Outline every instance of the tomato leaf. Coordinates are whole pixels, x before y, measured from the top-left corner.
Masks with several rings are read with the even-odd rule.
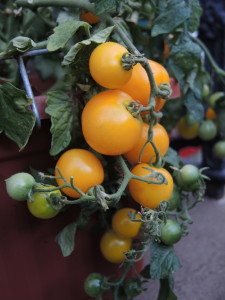
[[[190,8],[189,8],[185,5],[185,1],[181,1],[171,0],[169,2],[168,0],[168,5],[162,10],[161,10],[156,18],[153,23],[151,34],[152,37],[154,37],[161,34],[171,33],[174,29],[183,23],[189,18],[190,14]],[[170,17],[173,16],[172,18]]]
[[[180,39],[179,42],[171,47],[170,63],[170,67],[174,75],[180,83],[181,89],[183,92],[183,101],[189,112],[192,113],[196,120],[200,122],[204,116],[204,109],[203,105],[201,101],[201,95],[203,87],[203,84],[208,77],[208,74],[204,71],[202,59],[202,51],[198,44],[197,44],[191,40],[190,36],[186,35]]]
[[[176,125],[183,113],[183,99],[181,98],[177,98],[175,99],[170,99],[170,100],[166,102],[166,106],[165,104],[162,111],[163,112],[163,116],[161,120],[161,124],[165,127],[168,132],[171,132],[172,130]]]
[[[168,278],[164,278],[166,279],[160,279],[160,288],[157,300],[175,300],[179,299],[177,297],[172,290],[170,284],[170,279]]]
[[[72,47],[70,49],[66,55],[64,57],[62,64],[64,66],[74,63],[76,57],[78,53],[79,52],[92,43],[96,43],[99,44],[103,43],[107,40],[114,28],[114,26],[110,26],[112,27],[108,27],[100,31],[95,34],[90,38],[77,43]]]
[[[36,44],[33,40],[27,37],[20,36],[16,36],[18,37],[13,38],[9,43],[7,47],[6,52],[25,52],[29,50],[35,46]]]
[[[140,275],[147,279],[150,279],[151,278],[150,273],[150,264],[146,265],[142,271],[141,270]]]
[[[189,6],[191,10],[191,11],[188,24],[188,28],[190,32],[193,32],[197,30],[199,26],[200,17],[201,17],[203,11],[200,5],[199,0],[191,0],[187,2],[189,2]]]
[[[41,76],[41,78],[45,80],[52,77],[57,79],[58,80],[62,80],[63,77],[66,71],[66,68],[62,68],[61,63],[61,59],[58,55],[54,54],[52,54],[51,57],[47,56],[36,56],[34,59],[35,68],[36,68]]]
[[[54,156],[58,154],[66,148],[70,143],[72,138],[71,133],[75,122],[74,121],[75,118],[74,107],[72,100],[65,92],[61,91],[51,91],[47,93],[46,106],[45,112],[51,116],[51,129],[50,129],[52,136],[52,141],[51,145],[50,154]]]
[[[33,112],[29,107],[32,103],[32,100],[26,97],[26,93],[24,91],[17,88],[10,83],[6,83],[0,87],[0,133],[4,132],[6,136],[16,143],[21,151],[26,145],[33,130],[35,123],[36,118]]]
[[[104,13],[110,12],[114,12],[116,11],[120,1],[116,0],[95,0],[95,11],[97,15],[106,14]]]
[[[178,81],[183,86],[186,79],[193,70],[194,69],[196,65],[197,67],[202,66],[202,51],[200,47],[195,43],[194,43],[188,35],[184,35],[183,37],[178,40],[180,41],[172,45],[171,46],[170,55],[169,59],[170,67]],[[193,71],[196,73],[196,70]]]
[[[173,166],[177,168],[180,168],[182,166],[182,162],[180,157],[177,152],[178,151],[176,151],[170,147],[164,157],[165,162],[171,166]]]
[[[175,253],[175,252],[172,246],[168,246],[163,244],[156,243],[152,243],[151,246],[151,258],[150,275],[152,279],[159,279],[164,278],[170,275],[171,273],[176,271],[181,268],[181,265],[179,260]]]
[[[61,251],[64,257],[66,257],[70,255],[73,251],[75,247],[75,238],[77,227],[76,221],[64,227],[57,235],[55,239],[55,240],[59,245],[61,249]]]
[[[74,10],[70,10],[65,11],[60,11],[59,13],[56,21],[58,25],[66,23],[69,20],[73,20],[74,22],[74,20],[79,18],[80,12],[80,11],[75,12]]]
[[[184,104],[187,108],[188,110],[198,122],[201,122],[203,120],[204,116],[204,107],[200,101],[190,89],[184,96]]]
[[[66,44],[72,37],[80,27],[84,27],[86,31],[90,27],[91,27],[88,23],[81,21],[73,20],[69,20],[65,23],[61,24],[54,28],[54,33],[49,37],[47,45],[47,49],[50,51],[56,51],[56,50],[64,48],[64,47]]]

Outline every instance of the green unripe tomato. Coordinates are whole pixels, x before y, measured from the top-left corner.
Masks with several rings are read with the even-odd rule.
[[[208,84],[204,84],[203,87],[202,93],[202,97],[203,99],[209,96],[210,90],[210,88]]]
[[[202,140],[207,141],[211,140],[216,137],[217,133],[217,127],[215,123],[211,120],[204,120],[199,127],[198,131],[198,135]]]
[[[187,185],[191,184],[195,182],[199,179],[200,175],[200,173],[199,169],[195,166],[191,164],[186,164],[180,169],[180,173],[181,179],[183,184]]]
[[[6,184],[6,189],[9,196],[13,199],[19,201],[23,201],[27,200],[29,192],[30,192],[35,183],[35,180],[33,176],[28,173],[22,172],[21,172],[13,175],[7,179],[5,180]]]
[[[99,296],[102,292],[101,285],[103,278],[103,276],[99,273],[90,273],[86,278],[84,282],[84,289],[87,295],[91,297],[95,297]]]
[[[45,185],[46,191],[44,192],[40,192],[37,190],[41,190],[45,187],[40,186],[35,188],[36,192],[32,193],[32,202],[29,198],[27,201],[27,206],[30,213],[34,216],[41,219],[49,219],[54,217],[60,212],[60,208],[56,210],[56,207],[54,207],[49,203],[48,198],[52,195],[56,195],[61,196],[61,191],[57,189],[58,190],[49,191],[49,192],[46,190],[56,188],[56,186],[50,185]]]
[[[171,245],[176,243],[181,239],[182,235],[182,229],[180,224],[176,221],[171,219],[167,219],[166,224],[162,227],[161,234],[160,238],[163,243],[167,245]]]
[[[196,124],[197,122],[196,118],[192,115],[194,114],[188,113],[185,115],[185,121],[187,126],[192,126]]]
[[[213,153],[214,157],[218,158],[220,159],[225,158],[225,141],[221,140],[221,141],[216,142],[213,147]]]
[[[136,278],[129,278],[125,281],[124,286],[124,290],[127,297],[132,297],[132,298],[137,296],[143,291],[140,280],[139,280]]]

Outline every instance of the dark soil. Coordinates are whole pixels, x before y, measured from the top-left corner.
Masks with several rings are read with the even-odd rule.
[[[178,300],[225,300],[225,197],[219,200],[214,200],[206,198],[204,202],[199,204],[189,212],[193,219],[193,223],[190,227],[191,231],[188,236],[184,237],[179,243],[175,245],[175,250],[179,258],[182,265],[181,269],[174,273],[175,286],[174,291],[178,298]],[[159,286],[158,280],[151,280],[147,285],[148,290],[141,295],[137,300],[157,300],[157,297]]]

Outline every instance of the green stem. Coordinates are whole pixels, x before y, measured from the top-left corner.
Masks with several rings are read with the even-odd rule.
[[[61,201],[65,204],[71,205],[76,204],[80,204],[90,201],[94,201],[96,200],[94,196],[90,196],[87,195],[83,196],[77,199],[73,200],[68,200],[64,199]]]
[[[108,282],[107,284],[112,287],[119,286],[122,282],[123,284],[124,279],[125,279],[127,274],[130,270],[132,268],[133,264],[132,262],[126,262],[126,268],[125,266],[124,271],[119,280],[115,282]]]
[[[87,10],[91,12],[94,12],[94,4],[91,3],[87,0],[34,0],[29,2],[26,0],[18,0],[14,3],[18,6],[26,7],[31,9],[39,7],[72,7],[79,8]]]
[[[117,31],[127,48],[130,52],[136,55],[141,55],[140,53],[127,36],[125,32],[121,29],[113,18],[109,15],[108,14],[106,21],[107,19],[107,21],[110,25],[115,26],[115,27]]]
[[[151,90],[149,99],[149,103],[148,103],[150,106],[151,102],[155,102],[153,100],[155,96],[158,92],[158,88],[157,88],[153,73],[150,66],[149,62],[147,58],[144,58],[143,62],[141,63],[147,74],[150,82]]]
[[[148,183],[149,184],[163,184],[165,180],[165,177],[160,173],[162,176],[162,180],[151,180],[147,178],[142,177],[135,175],[130,171],[121,155],[120,157],[118,157],[120,166],[122,169],[124,176],[122,183],[121,183],[119,188],[116,193],[110,194],[104,193],[105,197],[106,198],[110,200],[108,204],[116,204],[120,199],[123,193],[127,186],[127,185],[131,179],[137,180]]]
[[[65,183],[66,186],[71,188],[73,189],[79,194],[83,197],[87,196],[86,195],[86,194],[81,191],[83,190],[81,190],[77,187],[74,185],[74,178],[72,177],[70,177],[70,182],[67,181],[63,176],[61,172],[57,166],[56,169],[58,172],[60,176],[60,180],[61,178]]]
[[[218,66],[212,56],[208,49],[198,38],[193,36],[194,35],[190,35],[191,39],[197,43],[203,50],[205,53],[211,65],[217,74],[221,76],[225,77],[225,71]]]

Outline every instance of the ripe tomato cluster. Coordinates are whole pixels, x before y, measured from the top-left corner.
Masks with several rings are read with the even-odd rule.
[[[140,113],[142,107],[148,107],[151,90],[151,85],[147,73],[139,62],[130,71],[123,68],[122,59],[128,52],[124,46],[114,42],[106,42],[97,46],[91,54],[89,62],[90,73],[96,83],[105,89],[88,100],[81,114],[81,123],[83,136],[90,149],[70,148],[60,155],[55,166],[55,177],[56,183],[63,194],[70,198],[76,199],[85,196],[90,189],[103,183],[105,176],[105,171],[100,159],[101,155],[110,156],[122,155],[131,167],[131,176],[128,182],[128,189],[133,199],[141,205],[147,208],[154,209],[158,207],[161,201],[166,201],[170,199],[173,189],[173,179],[169,172],[161,166],[152,166],[165,155],[169,147],[169,137],[165,129],[156,117],[148,123],[142,120],[144,115]],[[165,68],[155,61],[148,60],[157,87],[164,83],[169,83],[169,76]],[[166,102],[157,95],[153,110],[156,114]],[[33,207],[40,197],[36,195],[27,207]],[[35,193],[39,194],[43,192],[36,189]],[[47,192],[49,197],[52,191],[52,188]]]
[[[140,216],[135,209],[131,208],[123,207],[125,208],[120,209],[113,215],[111,224],[112,228],[106,231],[101,238],[100,243],[100,248],[101,252],[105,259],[112,263],[122,263],[126,258],[124,253],[129,251],[132,246],[132,239],[136,237],[140,231],[141,225]]]
[[[96,47],[90,57],[89,63],[90,73],[94,80],[105,89],[92,97],[85,105],[81,115],[82,132],[85,140],[92,150],[85,150],[76,148],[68,150],[61,155],[56,164],[55,173],[57,183],[62,189],[63,193],[72,198],[79,198],[91,188],[96,185],[100,185],[104,179],[104,170],[100,160],[96,156],[97,153],[108,156],[122,155],[133,167],[131,171],[135,178],[131,180],[128,185],[130,193],[134,200],[143,206],[153,209],[159,206],[160,202],[164,200],[169,200],[173,190],[173,180],[170,174],[166,169],[152,166],[150,164],[156,162],[156,148],[159,157],[163,157],[166,153],[169,147],[169,137],[164,127],[157,122],[152,126],[148,123],[144,122],[139,111],[140,107],[144,107],[148,106],[148,100],[150,96],[151,86],[145,69],[138,63],[130,70],[125,70],[122,65],[121,61],[123,56],[128,52],[125,47],[113,42],[106,42]],[[169,76],[165,68],[156,62],[149,60],[149,64],[152,70],[157,87],[164,82],[169,82]],[[156,104],[154,108],[156,112],[164,105],[165,100],[156,97]],[[149,177],[154,179],[157,174],[161,174],[161,179],[158,177],[149,184],[145,181],[140,181],[137,177],[145,178]],[[69,182],[73,179],[72,184],[77,188],[64,187],[65,181]],[[150,142],[148,141],[150,133],[152,137]],[[159,184],[161,180],[163,184]]]
[[[161,186],[158,182],[150,184],[134,179],[129,182],[129,190],[134,200],[146,207],[153,209],[157,207],[161,201],[170,199],[173,188],[173,181],[169,172],[163,168],[150,167],[148,163],[153,163],[156,159],[155,148],[157,148],[160,157],[163,157],[169,148],[169,137],[165,129],[161,124],[157,123],[150,129],[150,125],[142,120],[141,115],[136,113],[140,104],[145,107],[147,106],[151,91],[151,87],[147,73],[140,63],[136,64],[131,70],[125,70],[121,63],[121,59],[127,52],[126,48],[114,42],[107,42],[96,47],[90,57],[89,65],[91,75],[96,82],[107,90],[99,93],[90,99],[84,108],[82,115],[82,129],[84,137],[89,146],[99,153],[106,155],[123,155],[133,166],[132,173],[137,176],[154,176],[155,172],[160,172],[165,178],[164,182]],[[169,81],[169,76],[165,68],[158,63],[154,61],[149,60],[149,65],[152,70],[155,82],[157,86]],[[166,100],[156,97],[154,110],[158,112],[163,106]],[[152,142],[148,142],[148,137],[150,130],[152,131]]]

